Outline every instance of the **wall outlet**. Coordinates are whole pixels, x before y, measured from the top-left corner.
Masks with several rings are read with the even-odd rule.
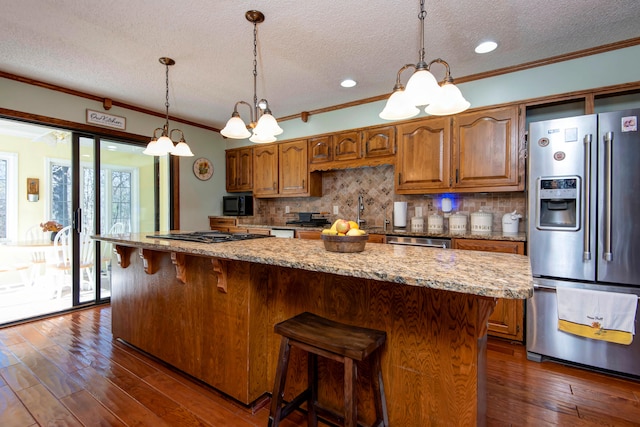
[[[333,208],[333,213],[334,215],[338,215],[339,213],[339,207],[338,205],[334,205]]]
[[[285,212],[286,214],[290,213],[290,206],[285,206]]]

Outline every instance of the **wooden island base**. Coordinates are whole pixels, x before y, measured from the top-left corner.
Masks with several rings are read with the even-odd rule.
[[[273,332],[273,325],[306,310],[340,322],[387,331],[387,341],[382,351],[382,368],[391,426],[427,426],[432,425],[465,426],[485,424],[485,364],[487,320],[495,305],[495,299],[467,294],[255,263],[140,249],[118,245],[120,264],[113,267],[112,314],[114,335],[203,381],[245,404],[250,404],[272,389],[279,348],[279,336]],[[342,366],[327,361],[319,369],[321,400],[337,411],[342,407]],[[306,381],[306,359],[293,349],[285,399],[289,399],[303,389]],[[368,368],[365,363],[359,371],[358,413],[367,422],[373,419],[373,402],[370,390]]]

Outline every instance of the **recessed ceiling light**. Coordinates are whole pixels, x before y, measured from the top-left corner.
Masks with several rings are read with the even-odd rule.
[[[481,43],[475,48],[475,52],[481,54],[490,52],[496,49],[497,47],[497,43],[492,41],[486,41]]]
[[[356,86],[356,81],[352,79],[346,79],[341,82],[341,86],[346,88],[350,88]]]

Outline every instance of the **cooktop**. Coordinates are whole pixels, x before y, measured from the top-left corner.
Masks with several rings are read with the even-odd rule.
[[[148,235],[145,237],[152,238],[185,241],[204,243],[216,243],[264,238],[272,237],[274,236],[260,234],[246,233],[225,233],[217,231],[197,231],[199,232],[160,234]]]

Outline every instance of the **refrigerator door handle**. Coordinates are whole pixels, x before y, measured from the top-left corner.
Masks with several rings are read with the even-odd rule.
[[[584,226],[583,241],[583,260],[587,261],[591,260],[590,239],[591,241],[590,232],[591,234],[590,225],[591,195],[590,189],[591,187],[591,152],[592,134],[587,134],[584,138],[585,155],[584,158],[584,179],[583,196],[584,200],[583,209],[583,222]]]
[[[605,169],[605,179],[604,188],[605,192],[604,197],[605,208],[604,229],[604,240],[603,257],[604,261],[612,261],[612,248],[611,241],[612,219],[612,145],[614,136],[613,132],[608,132],[604,135],[605,153],[604,165]]]

